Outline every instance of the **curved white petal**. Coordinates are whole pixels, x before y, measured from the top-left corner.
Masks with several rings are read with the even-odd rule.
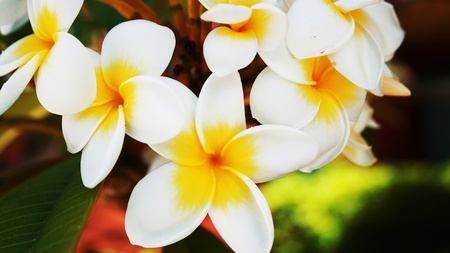
[[[287,41],[288,48],[297,58],[301,59],[321,56],[330,54],[341,48],[353,35],[355,27],[354,21],[349,14],[344,14],[334,5],[333,1],[321,0],[312,1],[308,0],[297,0],[291,7],[287,15],[288,20]]]
[[[343,12],[348,12],[368,6],[378,3],[382,2],[384,0],[338,0],[333,3]]]
[[[34,56],[41,51],[47,51],[51,49],[52,45],[41,40],[34,34],[25,37],[17,41],[11,45],[5,50],[0,54],[0,77],[7,74],[24,64],[28,61]]]
[[[147,175],[136,185],[131,194],[125,217],[125,226],[126,232],[132,244],[148,247],[161,247],[179,241],[193,232],[200,224],[206,216],[211,204],[214,195],[215,181],[214,175],[211,170],[204,168],[186,167],[180,166],[174,163],[168,163],[152,171]]]
[[[83,149],[90,139],[98,127],[103,121],[114,107],[114,104],[107,104],[101,105],[95,107],[91,107],[79,113],[75,114],[62,115],[62,130],[63,134],[67,147],[68,151],[71,153],[76,153]]]
[[[309,123],[314,117],[319,109],[320,101],[320,96],[315,89],[308,85],[294,83],[280,76],[267,67],[258,75],[252,87],[250,94],[250,108],[253,117],[263,124],[281,124],[299,129]]]
[[[199,138],[203,145],[204,149],[207,153],[220,152],[226,142],[232,138],[232,137],[246,128],[245,118],[243,90],[241,81],[238,71],[221,78],[213,74],[207,79],[200,93],[197,104],[196,117],[196,125]]]
[[[4,83],[0,90],[0,116],[16,101],[30,81],[39,66],[47,53],[45,52],[38,53],[30,60],[23,66],[17,69],[8,80],[8,81]]]
[[[357,26],[354,36],[345,45],[345,46],[336,52],[328,56],[334,67],[337,70],[349,80],[360,87],[367,90],[373,90],[379,84],[383,69],[384,62],[382,53],[377,43],[363,27]]]
[[[4,0],[0,2],[0,30],[2,34],[7,34],[13,31],[17,28],[22,25],[28,20],[27,9],[27,0]]]
[[[229,3],[235,5],[241,5],[249,7],[253,6],[257,4],[262,3],[273,5],[275,4],[277,0],[228,0]]]
[[[212,72],[219,76],[224,76],[247,66],[252,62],[256,55],[258,48],[258,42],[255,33],[251,30],[239,32],[234,31],[226,27],[218,27],[210,32],[205,39],[203,48],[205,61]]]
[[[229,1],[227,0],[199,0],[200,3],[207,9],[209,9],[218,4],[228,4]]]
[[[346,111],[337,98],[333,94],[325,90],[321,92],[322,102],[318,113],[313,121],[301,130],[315,139],[319,144],[319,153],[318,157],[306,166],[299,170],[305,172],[310,172],[323,166],[331,161],[339,155],[345,147],[348,141],[350,133],[350,123]]]
[[[269,67],[278,74],[291,81],[296,83],[309,84],[315,84],[315,81],[312,80],[312,75],[315,61],[313,60],[314,58],[301,60],[296,58],[288,49],[286,43],[281,43],[277,49],[270,51],[259,51],[258,53],[259,55],[267,65]]]
[[[352,162],[360,166],[370,166],[374,164],[377,160],[372,151],[370,146],[368,146],[364,139],[357,133],[352,131],[350,136],[351,136],[346,146],[342,152],[342,155]]]
[[[172,138],[182,130],[185,122],[185,110],[182,103],[176,93],[164,83],[164,79],[148,76],[137,76],[130,79],[120,86],[120,94],[124,101],[124,109],[128,135],[143,143],[156,143],[165,141]]]
[[[252,13],[251,9],[245,6],[228,4],[217,4],[210,9],[205,12],[201,15],[201,19],[205,21],[218,23],[221,24],[235,24],[247,21],[250,17]]]
[[[67,33],[58,33],[55,44],[42,63],[36,75],[36,90],[38,98],[41,103],[49,112],[60,115],[77,113],[86,108],[94,101],[96,94],[96,78],[95,69],[90,56],[86,48],[73,36]]]
[[[248,178],[244,175],[230,168],[222,168],[216,172],[217,180],[216,194],[209,215],[215,227],[221,236],[234,252],[270,252],[273,243],[274,235],[273,221],[269,207],[263,195],[255,184]]]
[[[258,41],[259,51],[268,51],[276,49],[280,44],[284,43],[286,35],[287,27],[287,18],[285,13],[278,8],[270,4],[262,3],[255,5],[251,7],[252,13],[250,18],[246,24],[241,29],[251,29],[254,31]]]
[[[393,57],[394,53],[400,45],[402,43],[405,33],[401,27],[393,6],[389,3],[385,2],[380,2],[382,3],[372,5],[355,11],[351,13],[357,23],[364,27],[373,37],[381,49],[384,57],[384,61],[389,61]]]
[[[225,147],[222,154],[222,160],[225,165],[232,167],[246,175],[253,181],[258,183],[276,179],[286,175],[310,163],[316,158],[319,148],[316,141],[306,134],[296,129],[279,125],[265,125],[253,127],[243,131],[230,141]]]
[[[105,37],[102,47],[102,62],[103,72],[105,80],[114,90],[118,90],[121,84],[133,76],[143,75],[160,76],[166,68],[171,59],[175,45],[175,37],[173,33],[169,28],[144,20],[132,20],[120,24],[111,29]]]
[[[41,39],[49,41],[53,40],[53,34],[59,32],[67,32],[80,11],[84,1],[82,0],[73,0],[69,1],[65,0],[28,0],[28,10],[30,22],[34,32]]]
[[[105,178],[113,168],[120,154],[125,136],[125,123],[122,106],[120,106],[116,109],[113,109],[103,121],[84,148],[82,152],[81,161],[81,175],[83,183],[86,187],[93,188]]]

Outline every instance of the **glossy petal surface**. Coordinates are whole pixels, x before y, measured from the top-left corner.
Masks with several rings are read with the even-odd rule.
[[[125,227],[131,243],[140,245],[146,247],[158,247],[167,245],[175,242],[187,236],[191,233],[198,227],[205,217],[210,207],[215,189],[215,177],[210,169],[203,167],[187,167],[178,165],[174,163],[169,163],[151,172],[139,182],[133,190],[129,200],[125,220]]]

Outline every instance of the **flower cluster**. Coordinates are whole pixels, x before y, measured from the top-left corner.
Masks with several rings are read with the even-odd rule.
[[[224,240],[235,252],[269,252],[272,246],[274,229],[269,206],[256,184],[276,179],[296,171],[310,172],[323,166],[341,154],[359,165],[368,166],[376,160],[361,133],[367,127],[376,127],[367,98],[368,94],[408,96],[410,91],[397,80],[386,64],[393,56],[404,36],[392,6],[380,0],[294,0],[290,1],[256,0],[199,0],[205,9],[200,18],[211,27],[202,46],[205,63],[212,72],[203,85],[198,97],[189,89],[189,85],[163,75],[171,59],[176,43],[174,33],[168,28],[147,20],[126,21],[112,28],[104,38],[100,52],[87,48],[68,31],[83,6],[83,0],[6,0],[0,2],[0,26],[2,33],[9,32],[28,19],[34,33],[10,45],[0,56],[0,76],[12,73],[0,91],[0,115],[11,106],[34,77],[37,97],[44,108],[53,114],[62,115],[62,129],[69,153],[82,152],[80,165],[83,185],[92,189],[105,179],[117,161],[126,135],[147,145],[167,160],[161,165],[151,170],[135,187],[130,198],[126,215],[126,231],[132,243],[148,247],[161,247],[178,241],[192,233],[208,215]],[[258,54],[267,67],[255,74],[249,98],[251,114],[261,124],[248,128],[246,123],[243,86],[239,71],[253,62]]]

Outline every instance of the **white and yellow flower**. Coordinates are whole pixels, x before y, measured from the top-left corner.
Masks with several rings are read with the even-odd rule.
[[[229,75],[220,78],[213,74],[208,79],[202,88],[198,101],[190,91],[185,90],[184,103],[190,114],[183,131],[173,139],[167,142],[150,146],[157,152],[171,161],[153,170],[138,183],[131,194],[125,218],[126,231],[132,243],[147,247],[158,247],[173,243],[187,236],[196,229],[208,214],[219,233],[235,252],[269,252],[273,241],[273,225],[269,208],[264,197],[255,184],[281,177],[311,162],[317,155],[317,143],[310,137],[298,130],[283,126],[259,126],[246,129],[242,84],[238,73],[234,72]]]
[[[21,26],[28,21],[27,6],[27,0],[0,0],[0,34],[8,34],[12,32]]]
[[[206,0],[200,1],[207,10],[201,17],[204,21],[210,21],[221,25],[210,32],[205,39],[203,47],[204,57],[209,69],[218,76],[224,76],[245,67],[251,63],[255,57],[258,51],[269,51],[275,49],[283,42],[286,35],[287,25],[286,14],[278,8],[274,6],[275,1],[247,0],[213,1]]]
[[[16,70],[0,90],[0,114],[7,110],[17,99],[34,75],[37,95],[40,102],[49,112],[62,115],[81,111],[90,105],[95,98],[96,93],[95,70],[87,51],[80,41],[67,32],[81,9],[84,0],[74,0],[70,1],[60,0],[29,0],[27,6],[29,19],[34,33],[16,42],[7,48],[0,56],[0,75],[5,75]]]
[[[94,187],[108,175],[117,160],[121,150],[125,134],[141,142],[152,143],[162,142],[175,136],[183,127],[185,111],[174,86],[184,86],[177,81],[161,76],[171,59],[175,44],[175,36],[170,29],[148,21],[136,20],[122,23],[111,29],[104,39],[101,54],[91,51],[91,55],[95,64],[98,86],[97,97],[90,107],[80,113],[63,116],[62,126],[65,139],[70,152],[75,153],[83,149],[81,159],[81,172],[84,185],[90,188]]]
[[[332,160],[341,153],[347,143],[350,133],[350,122],[357,120],[365,101],[367,91],[355,85],[338,72],[332,65],[327,57],[312,58],[304,60],[296,59],[284,46],[272,52],[261,55],[269,67],[262,71],[255,80],[250,95],[250,106],[252,114],[258,121],[264,124],[279,124],[303,130],[319,142],[319,154],[317,159],[301,169],[305,173],[321,167]]]
[[[290,7],[287,14],[289,24],[286,39],[289,50],[297,59],[302,59],[327,55],[335,68],[348,79],[355,84],[367,90],[374,90],[379,84],[381,80],[384,62],[390,60],[403,39],[404,33],[400,26],[392,5],[381,0],[341,0],[337,1],[327,0],[296,0]]]

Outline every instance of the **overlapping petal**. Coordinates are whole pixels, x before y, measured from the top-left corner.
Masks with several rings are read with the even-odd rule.
[[[248,30],[240,32],[233,31],[232,29],[225,27],[218,27],[210,32],[205,39],[203,47],[205,60],[210,70],[219,76],[224,76],[243,68],[250,64],[256,56],[258,49],[258,43],[255,32],[252,30]]]
[[[288,49],[286,43],[281,43],[277,49],[270,51],[259,51],[258,54],[268,66],[275,72],[279,75],[291,81],[296,83],[307,84],[315,84],[311,74],[313,71],[315,62],[314,58],[306,59],[297,59]]]
[[[211,170],[204,167],[187,167],[178,165],[174,163],[168,163],[159,168],[152,171],[137,184],[132,193],[129,200],[125,219],[125,228],[128,236],[132,244],[137,244],[146,247],[161,247],[175,242],[184,238],[194,231],[200,224],[206,216],[211,204],[215,190],[215,177]]]
[[[217,186],[213,204],[209,213],[211,220],[219,233],[222,237],[235,252],[269,252],[272,246],[274,234],[272,216],[268,205],[264,197],[258,188],[252,181],[242,174],[237,171],[227,167],[224,167],[216,172],[217,178]]]
[[[311,86],[292,82],[280,76],[267,67],[259,74],[254,83],[250,95],[250,106],[253,117],[263,124],[279,124],[293,127],[298,129],[309,123],[315,117],[320,105],[320,94]]]
[[[90,56],[86,48],[73,36],[67,33],[58,33],[56,42],[41,65],[36,76],[36,90],[39,101],[49,112],[60,115],[76,113],[88,107],[94,101],[96,93],[96,80],[95,69]]]
[[[46,54],[47,53],[43,51],[38,53],[30,60],[24,65],[16,70],[16,72],[10,77],[6,83],[4,83],[0,90],[0,115],[4,113],[18,98],[22,93],[32,78],[37,69],[43,60]]]
[[[53,41],[53,34],[59,32],[67,32],[80,11],[84,1],[82,0],[73,0],[69,1],[63,0],[28,0],[28,9],[29,19],[34,32],[40,39],[47,41]]]
[[[28,61],[40,51],[49,51],[53,44],[40,40],[37,36],[33,34],[25,37],[17,41],[11,45],[5,50],[0,54],[0,76],[6,75],[8,73],[14,70],[24,64]]]
[[[131,137],[139,141],[146,143],[156,143],[165,141],[173,137],[180,132],[185,121],[185,112],[182,103],[172,89],[166,86],[162,79],[149,76],[137,76],[130,79],[120,86],[120,92],[122,98],[123,98],[125,117],[127,128],[127,134]]]
[[[335,6],[333,1],[321,0],[316,1],[304,0],[298,0],[293,3],[287,15],[289,25],[287,32],[287,44],[289,49],[297,58],[301,59],[321,56],[330,54],[338,50],[354,35],[355,24],[350,14],[344,14]]]
[[[371,148],[364,140],[358,132],[351,131],[350,138],[346,146],[342,152],[343,155],[352,162],[360,166],[370,166],[374,164],[377,160],[373,153],[372,154]]]
[[[231,140],[224,148],[222,154],[223,163],[238,170],[257,183],[263,182],[276,179],[301,168],[315,159],[318,153],[318,145],[316,141],[304,133],[296,129],[279,125],[264,125],[248,129],[240,133]]]
[[[381,2],[381,3],[368,6],[364,8],[356,10],[351,13],[357,23],[364,27],[372,36],[380,47],[384,57],[384,61],[389,61],[393,56],[395,52],[402,42],[405,34],[400,25],[393,6],[389,3],[385,2]]]
[[[207,79],[201,91],[197,105],[196,116],[196,125],[199,138],[203,145],[204,149],[207,153],[214,153],[219,154],[225,143],[238,133],[245,129],[245,117],[243,91],[241,80],[238,72],[234,72],[221,78],[213,74]]]
[[[227,4],[217,4],[210,9],[205,12],[201,15],[201,19],[205,21],[218,23],[221,24],[238,24],[247,21],[251,17],[252,13],[252,9],[244,6]]]
[[[166,68],[171,59],[175,44],[175,37],[173,33],[170,29],[145,20],[134,20],[122,23],[109,31],[104,40],[102,47],[102,64],[104,77],[107,84],[114,90],[118,91],[120,85],[130,78],[136,76],[141,75],[160,76]]]
[[[382,2],[384,0],[336,0],[338,1],[333,1],[336,6],[337,7],[343,12],[349,12],[353,10],[359,9],[364,7],[372,5],[376,3]]]
[[[103,180],[109,173],[112,169],[118,158],[122,147],[125,136],[125,121],[122,105],[110,111],[107,117],[101,123],[84,148],[81,157],[81,176],[84,185],[89,188],[93,188]]]
[[[324,89],[321,93],[322,103],[321,101],[321,106],[316,116],[313,121],[301,130],[319,142],[319,156],[309,164],[301,169],[300,170],[304,172],[310,172],[323,166],[339,155],[345,147],[348,141],[350,132],[350,123],[345,109],[341,104],[338,98],[330,92]]]
[[[1,34],[7,34],[11,32],[23,24],[28,20],[27,11],[27,0],[4,0],[0,2],[0,30]]]
[[[254,31],[258,41],[259,51],[270,51],[276,49],[280,44],[284,43],[287,29],[287,21],[286,14],[278,8],[274,6],[269,4],[261,3],[262,4],[257,4],[251,7],[252,12],[250,18],[246,24],[240,29],[245,30],[250,29]]]
[[[276,0],[228,0],[229,3],[235,5],[241,5],[249,7],[253,6],[257,4],[262,3],[273,5],[276,3]]]

